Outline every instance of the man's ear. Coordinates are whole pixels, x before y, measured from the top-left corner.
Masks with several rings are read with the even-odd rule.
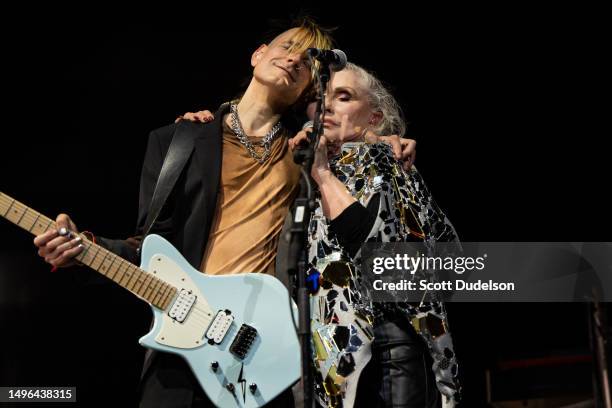
[[[267,49],[269,47],[265,44],[261,44],[257,49],[252,55],[251,59],[251,63],[252,67],[255,67],[261,58],[263,54]]]
[[[383,117],[383,116],[382,112],[378,111],[374,111],[370,116],[368,123],[370,125],[374,125],[372,126],[378,125],[381,121]]]

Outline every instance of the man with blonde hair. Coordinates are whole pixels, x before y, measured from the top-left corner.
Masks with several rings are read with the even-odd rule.
[[[263,44],[252,53],[250,62],[253,68],[253,76],[240,100],[222,105],[212,122],[202,125],[193,125],[194,148],[178,180],[149,232],[161,235],[170,241],[193,266],[209,274],[241,273],[246,271],[274,274],[278,239],[284,221],[299,185],[299,168],[294,162],[286,139],[296,133],[286,125],[290,108],[298,102],[312,84],[313,74],[305,51],[311,47],[329,49],[332,44],[330,35],[309,19],[304,19],[300,24],[279,34],[269,44]],[[156,352],[148,355],[142,377],[141,407],[206,407],[215,405],[205,395],[185,361],[176,355]],[[125,240],[118,240],[96,237],[98,243],[134,263],[139,263],[137,249],[143,236],[153,194],[164,160],[177,126],[173,124],[153,131],[150,135],[141,176],[139,211],[136,236]],[[35,245],[39,247],[39,255],[55,267],[69,266],[75,263],[74,259],[82,250],[76,226],[66,213],[57,217],[57,229],[35,237]],[[287,390],[271,402],[269,406],[293,406],[292,391]]]

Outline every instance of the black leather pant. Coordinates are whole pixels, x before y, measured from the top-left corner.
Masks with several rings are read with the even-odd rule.
[[[362,373],[359,382],[355,405],[356,408],[374,407],[379,408],[436,408],[441,406],[441,398],[435,384],[435,378],[431,368],[431,361],[425,345],[406,318],[401,316],[374,325],[375,339],[372,345],[372,359]]]

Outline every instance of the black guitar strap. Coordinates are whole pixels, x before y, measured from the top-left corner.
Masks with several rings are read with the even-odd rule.
[[[172,140],[165,158],[155,187],[144,228],[143,239],[148,235],[181,173],[194,148],[194,141],[195,137],[192,124],[186,121],[179,121],[176,127]]]

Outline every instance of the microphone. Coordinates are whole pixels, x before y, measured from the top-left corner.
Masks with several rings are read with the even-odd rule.
[[[347,57],[345,53],[341,50],[337,49],[332,50],[328,50],[315,48],[308,48],[307,52],[309,56],[316,59],[325,64],[328,64],[330,69],[335,72],[344,69],[347,63]]]

